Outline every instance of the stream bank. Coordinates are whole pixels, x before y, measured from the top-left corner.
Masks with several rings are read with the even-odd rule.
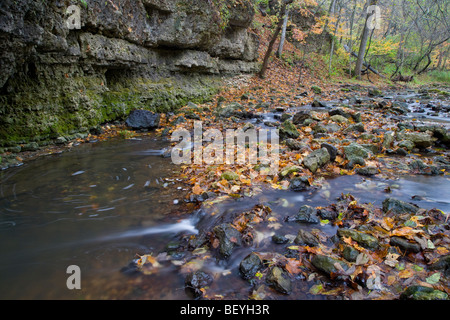
[[[189,104],[178,113],[161,117],[161,128],[155,132],[135,132],[119,123],[105,127],[105,134],[59,145],[56,153],[33,159],[1,172],[2,230],[2,273],[8,276],[2,286],[10,288],[4,298],[77,299],[354,299],[445,298],[448,293],[449,207],[447,194],[450,187],[447,172],[445,141],[433,135],[438,129],[420,134],[422,125],[413,120],[418,114],[405,111],[400,115],[381,99],[362,95],[347,107],[342,100],[325,99],[307,92],[312,102],[281,105],[274,103],[258,107],[253,98],[263,96],[263,92],[255,92],[227,109],[228,101],[218,110],[229,110],[215,120],[212,112],[218,101],[203,105]],[[299,136],[282,140],[281,168],[278,176],[260,180],[250,174],[253,168],[215,166],[207,175],[203,166],[177,167],[166,157],[171,130],[210,116],[210,125],[250,126],[272,128],[307,114],[302,123],[294,126]],[[72,264],[79,265],[83,271],[82,291],[67,291],[65,268]],[[314,150],[326,149],[330,158],[312,172],[304,161]],[[389,148],[382,148],[386,137],[379,133],[380,127],[394,131]],[[364,157],[350,166],[349,151]],[[325,135],[315,128],[320,125],[337,131]],[[348,127],[363,123],[365,132],[351,131]],[[230,180],[219,179],[226,170],[231,170]],[[405,106],[411,111],[409,103],[416,103],[417,92]],[[408,150],[405,135],[410,139],[414,145]],[[331,110],[341,110],[339,118]],[[374,114],[382,112],[386,120]],[[445,109],[445,100],[439,103]],[[197,184],[204,192],[194,188]]]

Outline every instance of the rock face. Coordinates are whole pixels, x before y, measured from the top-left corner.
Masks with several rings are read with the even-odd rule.
[[[187,0],[134,0],[112,1],[90,0],[84,6],[81,1],[56,1],[4,0],[0,5],[0,144],[11,142],[22,143],[32,138],[35,142],[77,132],[85,132],[102,122],[125,118],[132,109],[145,109],[157,112],[169,111],[189,101],[201,101],[215,92],[220,78],[225,75],[256,71],[258,38],[247,30],[254,16],[254,11],[251,1],[240,1],[230,0],[227,6],[217,7],[213,1]],[[79,11],[67,11],[71,5]]]

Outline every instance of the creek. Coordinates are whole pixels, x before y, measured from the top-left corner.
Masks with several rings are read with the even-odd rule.
[[[405,201],[414,202],[422,208],[437,208],[445,212],[450,212],[448,193],[450,182],[449,176],[405,176],[392,180],[374,177],[344,176],[321,181],[321,187],[314,191],[300,192],[266,189],[254,197],[220,202],[212,210],[218,212],[213,216],[184,211],[183,200],[187,191],[178,179],[172,179],[177,168],[170,159],[161,156],[169,143],[151,135],[138,139],[112,139],[108,141],[83,144],[64,153],[40,157],[21,166],[0,171],[0,299],[189,299],[184,289],[184,277],[173,264],[165,267],[156,275],[130,276],[122,270],[138,255],[161,252],[185,235],[196,234],[203,229],[210,229],[221,217],[251,209],[256,204],[266,204],[283,219],[296,214],[300,205],[325,206],[344,193],[350,193],[362,202],[379,205],[386,197],[386,189],[392,190],[389,196]],[[248,297],[248,285],[235,271],[240,261],[250,252],[251,248],[242,248],[228,261],[206,266],[209,270],[230,274],[215,283],[224,293],[234,291],[236,296]],[[69,290],[66,285],[67,276],[66,270],[72,264],[81,268],[81,290]],[[260,230],[259,250],[270,250],[274,245],[269,238],[275,229],[268,228]],[[285,234],[296,234],[299,224],[284,224],[277,232]],[[326,224],[318,227],[324,234],[331,235],[336,232],[333,226]],[[290,298],[311,299],[306,290],[304,295]],[[272,114],[268,114],[264,120],[275,121]],[[439,114],[440,121],[449,119]]]

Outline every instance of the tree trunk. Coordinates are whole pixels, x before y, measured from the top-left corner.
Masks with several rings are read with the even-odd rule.
[[[371,17],[375,12],[371,13],[368,13],[366,17],[365,23],[361,37],[360,47],[359,49],[358,56],[355,68],[355,74],[360,81],[361,79],[361,74],[367,43],[369,37],[369,33],[368,22]],[[369,2],[369,6],[377,4],[377,0],[368,0]]]
[[[328,29],[329,20],[328,16],[329,17],[334,14],[336,0],[332,0],[329,8],[328,15],[325,22],[323,30],[321,36],[321,44],[320,44],[318,52],[323,52],[323,48],[326,36],[326,33]]]
[[[335,29],[334,34],[332,39],[332,43],[330,51],[329,66],[329,74],[331,74],[332,62],[334,51],[335,44],[335,40],[337,33],[337,32],[341,18],[342,6],[340,6],[339,11],[338,18],[337,20]]]
[[[277,53],[277,57],[280,58],[282,53],[286,36],[286,31],[289,14],[289,10],[287,7],[286,12],[286,13],[284,17],[282,28],[280,41]]]
[[[269,43],[269,45],[263,60],[263,64],[260,71],[259,75],[260,79],[265,77],[265,73],[267,69],[269,60],[271,54],[276,40],[282,28],[283,23],[286,12],[287,5],[291,4],[294,0],[283,0],[283,1],[280,13],[279,20],[277,27]]]
[[[353,41],[353,29],[355,13],[356,12],[357,0],[354,0],[354,5],[350,23],[350,37],[348,45],[349,49],[350,47],[349,66],[349,76],[351,79],[352,71],[352,62],[351,60],[352,56],[351,51],[352,53]]]

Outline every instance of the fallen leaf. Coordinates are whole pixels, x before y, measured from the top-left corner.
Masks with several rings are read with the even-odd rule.
[[[301,260],[299,260],[291,258],[292,259],[288,259],[288,261],[286,265],[285,264],[285,269],[291,274],[297,274],[301,272],[300,266],[302,265]]]
[[[399,272],[399,277],[403,279],[409,278],[413,276],[414,274],[414,272],[412,270],[408,268],[409,269],[404,269],[403,271]]]
[[[395,267],[398,262],[398,260],[397,259],[401,256],[398,254],[392,253],[388,253],[385,258],[385,259],[384,263],[387,265],[391,267]]]
[[[429,277],[426,278],[426,282],[432,285],[433,285],[439,282],[440,280],[441,275],[440,272],[437,272],[435,273]]]
[[[205,191],[197,184],[193,187],[192,191],[195,195],[199,195],[203,193]]]

